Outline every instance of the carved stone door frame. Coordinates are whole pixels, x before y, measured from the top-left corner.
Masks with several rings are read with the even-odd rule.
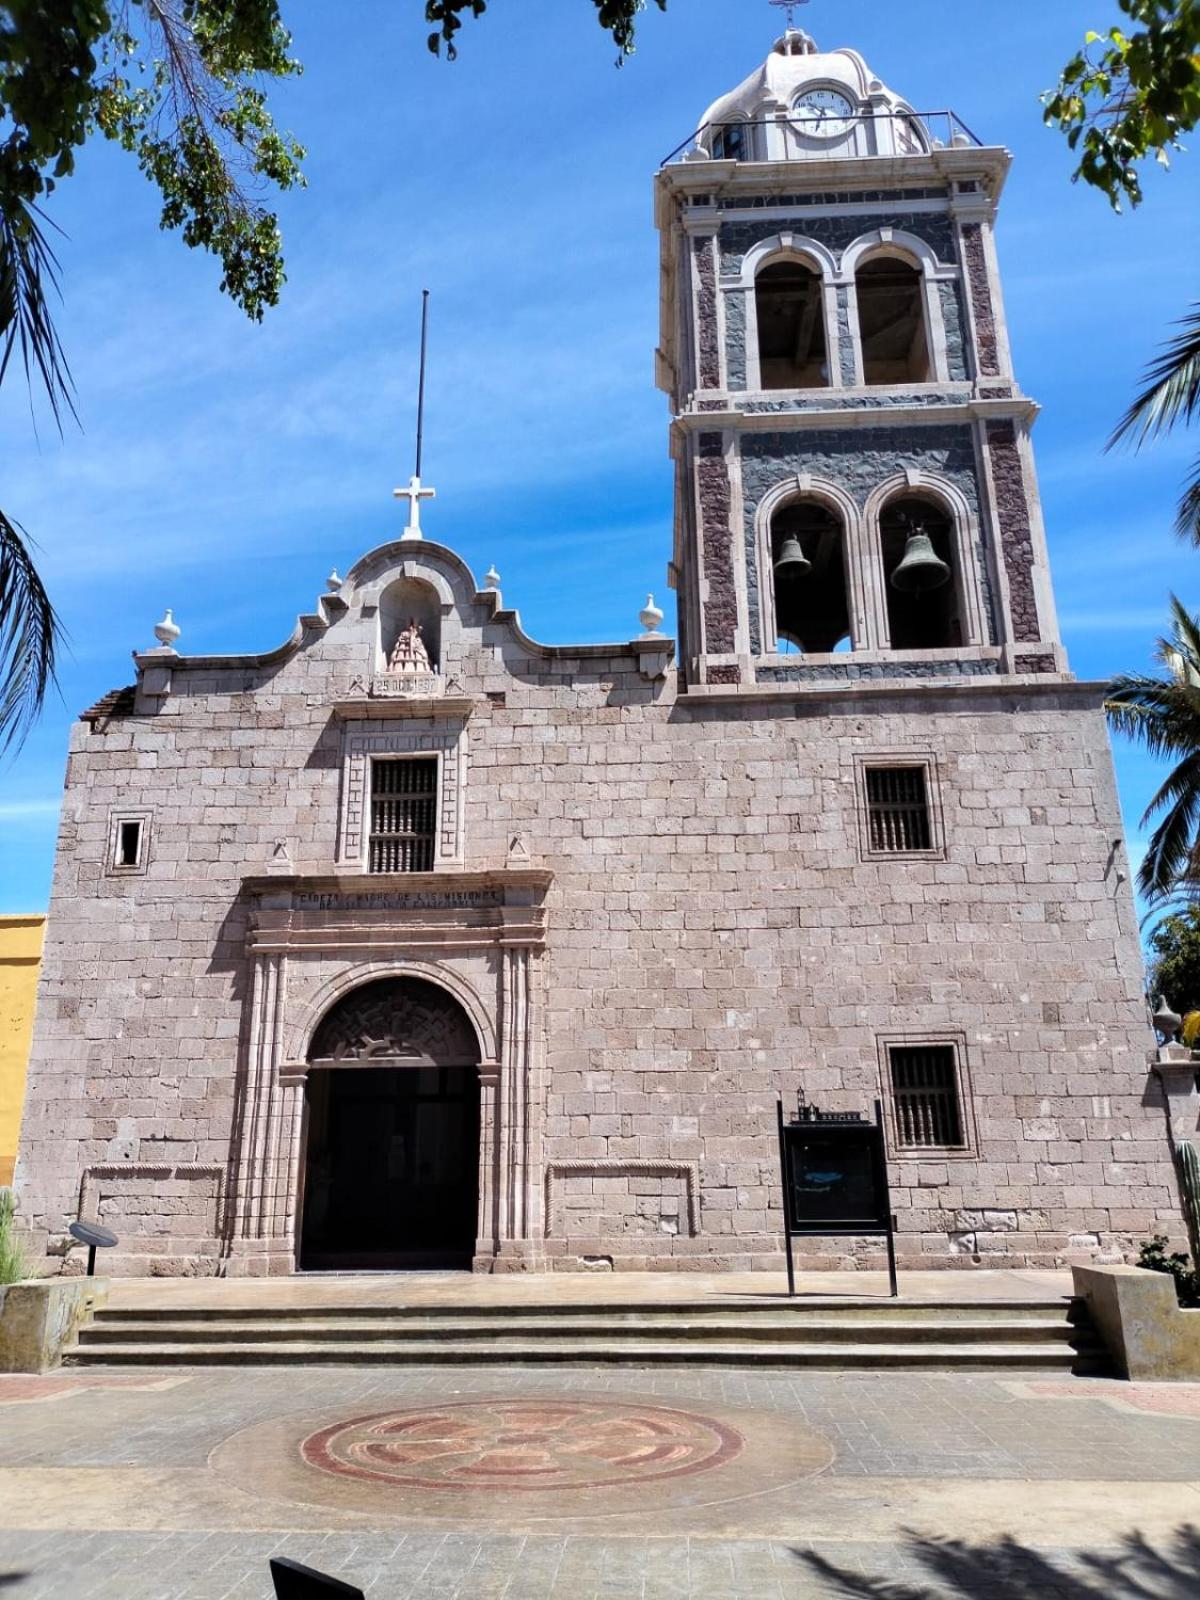
[[[305,1126],[305,1082],[309,1071],[308,1048],[320,1021],[340,997],[383,976],[425,979],[443,989],[464,1011],[479,1041],[480,1121],[479,1218],[475,1271],[535,1266],[541,1251],[540,1145],[543,1092],[538,958],[545,941],[544,895],[551,875],[523,869],[492,873],[258,880],[245,886],[253,897],[248,942],[251,978],[232,1144],[227,1270],[233,1275],[287,1274],[296,1270]],[[492,976],[486,995],[464,970],[467,957],[488,951]],[[317,964],[327,974],[332,961],[337,974],[311,989],[305,980]]]

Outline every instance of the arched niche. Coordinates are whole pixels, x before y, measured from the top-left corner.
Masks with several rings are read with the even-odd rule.
[[[863,381],[870,387],[929,382],[934,375],[923,272],[919,267],[898,253],[888,251],[873,253],[859,263],[854,277]]]
[[[825,285],[820,266],[795,253],[772,258],[757,268],[754,281],[755,324],[759,385],[763,390],[820,388],[830,385],[829,337],[826,324]]]
[[[790,500],[777,509],[771,520],[771,552],[777,653],[824,654],[851,647],[851,607],[846,565],[846,527],[837,510],[823,501],[806,497]]]
[[[441,671],[442,629],[442,599],[433,584],[420,578],[406,576],[397,579],[382,590],[379,599],[379,671],[385,671],[397,641],[404,630],[416,623],[432,668],[436,672]]]
[[[933,497],[912,491],[890,498],[879,513],[879,535],[884,578],[888,631],[891,647],[898,650],[929,650],[959,648],[969,641],[963,606],[963,580],[954,518],[946,506]],[[895,580],[913,533],[925,533],[935,556],[946,568],[945,580],[932,587],[915,591],[899,588]]]

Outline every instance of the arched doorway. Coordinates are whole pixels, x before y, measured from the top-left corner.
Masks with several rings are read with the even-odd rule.
[[[298,1264],[306,1270],[470,1268],[476,1245],[480,1125],[479,1049],[475,1031],[459,1003],[439,986],[421,979],[400,977],[370,981],[339,1000],[316,1027],[308,1054],[304,1182]]]

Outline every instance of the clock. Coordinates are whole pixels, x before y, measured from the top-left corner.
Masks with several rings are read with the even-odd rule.
[[[792,115],[797,119],[796,130],[802,135],[825,139],[841,136],[850,130],[857,115],[856,105],[839,90],[828,87],[815,87],[805,91],[796,98]]]

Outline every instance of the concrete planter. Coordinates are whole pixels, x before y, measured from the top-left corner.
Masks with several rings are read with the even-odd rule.
[[[1200,1380],[1200,1310],[1179,1307],[1173,1280],[1166,1274],[1125,1266],[1101,1267],[1077,1266],[1072,1269],[1076,1294],[1085,1300],[1095,1326],[1123,1375],[1130,1379],[1191,1381]]]
[[[97,1278],[30,1280],[0,1288],[0,1372],[42,1373],[61,1364],[62,1354],[79,1329],[108,1298],[108,1280]]]

